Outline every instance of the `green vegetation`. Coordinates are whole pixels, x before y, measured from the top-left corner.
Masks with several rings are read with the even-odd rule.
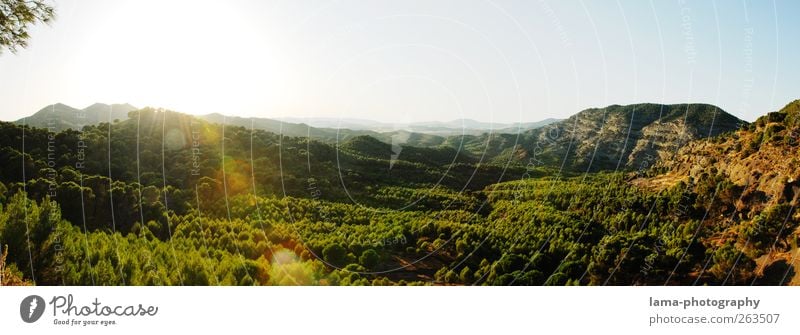
[[[339,143],[288,136],[237,126],[224,126],[177,113],[146,109],[130,112],[128,120],[57,132],[0,122],[0,155],[5,163],[0,170],[0,245],[8,245],[2,273],[20,283],[83,285],[418,285],[441,284],[515,285],[746,284],[760,278],[761,257],[794,249],[797,224],[790,201],[766,202],[745,212],[740,202],[766,198],[711,166],[686,178],[660,184],[665,166],[645,170],[577,174],[568,169],[559,172],[560,162],[544,160],[537,166],[523,165],[520,160],[483,160],[476,154],[447,145],[397,148],[368,136],[355,136]],[[732,147],[731,141],[752,141],[745,127],[736,134],[722,134],[713,144]],[[793,128],[772,128],[775,136],[783,136]],[[612,157],[613,150],[606,148],[602,155]],[[501,135],[489,141],[507,141]],[[656,113],[644,105],[643,112]]]
[[[36,24],[49,22],[55,17],[55,11],[53,7],[44,1],[32,0],[2,0],[0,3],[0,55],[6,49],[12,52],[16,52],[21,48],[27,47],[30,36],[27,29]]]

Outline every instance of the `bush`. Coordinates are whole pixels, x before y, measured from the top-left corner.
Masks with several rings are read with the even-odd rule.
[[[342,266],[347,260],[347,250],[338,244],[332,244],[325,247],[322,252],[324,260],[328,263],[333,265]]]
[[[375,250],[371,249],[368,249],[363,252],[359,258],[360,264],[369,269],[371,269],[378,265],[380,258],[379,254]]]

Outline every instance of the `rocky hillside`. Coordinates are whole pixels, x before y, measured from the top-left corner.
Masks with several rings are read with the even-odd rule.
[[[750,273],[753,281],[775,284],[800,284],[800,277],[796,276],[794,271],[800,260],[797,243],[800,233],[797,228],[800,222],[800,214],[795,210],[800,196],[800,117],[800,100],[795,100],[780,110],[763,116],[738,131],[711,138],[691,142],[681,149],[674,159],[662,161],[656,167],[657,175],[634,180],[634,184],[652,189],[663,190],[679,184],[688,186],[690,192],[687,196],[695,199],[694,208],[704,215],[703,227],[697,239],[717,256],[724,251],[738,253],[737,261],[728,266],[744,278]]]
[[[746,201],[739,203],[739,207],[759,208],[784,202],[794,203],[800,184],[800,165],[797,160],[800,156],[800,99],[789,104],[779,111],[762,116],[753,123],[733,133],[718,137],[690,143],[679,151],[675,159],[659,163],[672,175],[700,180],[710,177],[719,176],[744,189],[746,197]]]
[[[563,165],[567,170],[583,171],[620,170],[634,170],[646,168],[660,160],[668,159],[681,147],[690,141],[717,135],[737,129],[745,122],[713,105],[703,104],[684,104],[670,105],[648,104],[614,105],[603,108],[593,108],[582,111],[565,120],[525,132],[519,136],[506,134],[487,134],[480,136],[448,139],[449,145],[460,146],[474,154],[485,153],[485,157],[498,161],[510,160],[526,163],[542,164],[559,167]]]

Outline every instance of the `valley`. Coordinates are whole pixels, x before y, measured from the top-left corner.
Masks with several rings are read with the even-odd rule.
[[[156,108],[128,109],[125,116],[96,112],[90,122],[78,128],[71,115],[88,112],[57,104],[17,123],[0,123],[0,155],[7,164],[0,168],[0,241],[7,255],[1,268],[8,282],[44,285],[665,285],[794,285],[799,216],[794,210],[800,191],[797,163],[800,104],[796,101],[749,124],[714,106],[703,104],[664,105],[644,104],[587,109],[563,120],[552,120],[514,133],[474,131],[444,135],[409,131],[403,144],[392,140],[394,132],[325,128],[276,120],[213,116],[198,117]],[[57,127],[47,127],[47,119],[66,120]]]

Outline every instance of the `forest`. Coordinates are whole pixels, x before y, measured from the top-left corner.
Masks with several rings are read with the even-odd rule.
[[[630,166],[603,162],[603,168],[586,170],[585,162],[566,167],[551,156],[542,164],[528,156],[515,156],[513,143],[488,160],[480,150],[467,150],[452,144],[395,147],[370,136],[357,136],[333,142],[292,136],[236,125],[225,125],[166,110],[147,108],[130,112],[127,119],[60,131],[0,122],[0,257],[0,285],[665,285],[781,285],[793,282],[798,220],[792,188],[773,194],[753,190],[716,165],[724,156],[694,164],[691,173],[669,164],[691,156],[691,148],[728,144],[726,155],[752,155],[778,146],[797,155],[797,143],[789,140],[796,131],[797,102],[750,125],[695,141],[663,163]],[[484,136],[487,149],[498,139]],[[631,151],[623,147],[617,157]]]

